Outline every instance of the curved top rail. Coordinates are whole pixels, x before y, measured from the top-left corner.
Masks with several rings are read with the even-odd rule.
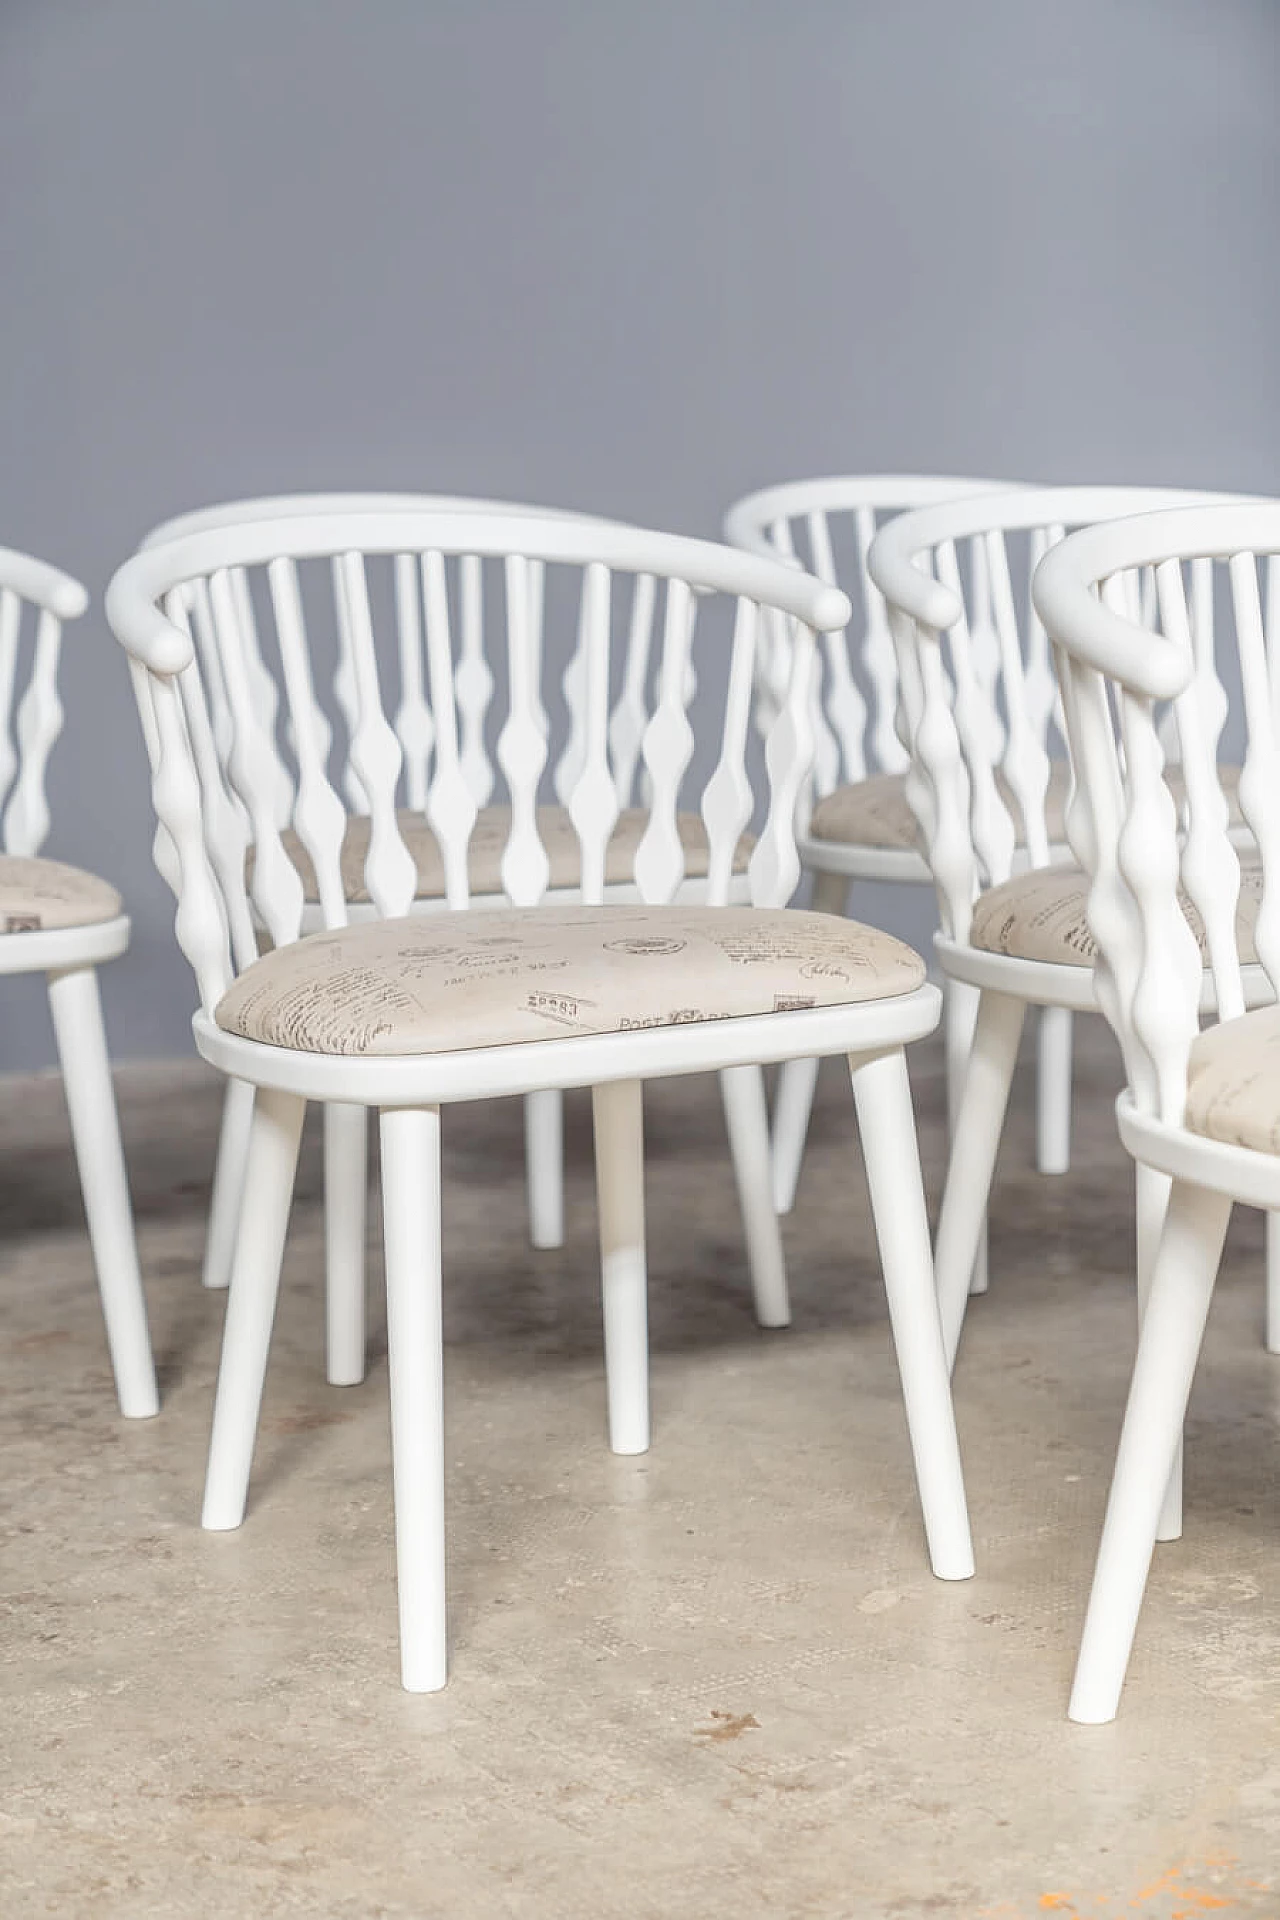
[[[1097,597],[1095,586],[1115,573],[1172,560],[1200,558],[1227,559],[1239,552],[1280,553],[1280,501],[1238,500],[1148,512],[1085,527],[1056,544],[1040,562],[1031,585],[1035,607],[1048,633],[1072,655],[1123,683],[1136,693],[1159,701],[1175,698],[1189,683],[1196,670],[1195,662],[1182,646],[1119,615]]]
[[[270,495],[218,503],[174,516],[151,529],[139,543],[139,552],[198,533],[250,521],[350,513],[387,513],[415,511],[533,514],[548,518],[577,518],[596,521],[603,517],[571,509],[440,493],[319,491],[311,493]]]
[[[80,582],[59,569],[18,550],[0,547],[0,586],[11,588],[27,600],[65,621],[83,616],[89,601],[88,591]]]
[[[886,598],[928,628],[945,632],[961,618],[963,610],[955,594],[916,564],[918,556],[948,541],[956,541],[993,531],[1019,532],[1063,524],[1076,527],[1169,507],[1239,501],[1247,496],[1182,489],[1111,485],[1075,485],[1060,487],[1024,487],[961,498],[899,515],[878,533],[868,553],[868,574]]]
[[[790,518],[813,511],[839,512],[868,507],[894,513],[973,493],[987,494],[1010,483],[988,479],[912,474],[852,474],[796,480],[759,489],[733,503],[725,513],[723,524],[725,539],[747,550],[767,554],[772,551],[764,525],[780,518]]]
[[[683,579],[691,585],[756,599],[825,632],[847,625],[853,612],[844,592],[773,561],[713,543],[625,526],[544,514],[444,511],[321,515],[240,523],[151,547],[123,563],[108,585],[105,602],[108,619],[122,645],[152,671],[167,675],[182,671],[192,660],[191,639],[162,614],[156,602],[173,587],[224,568],[259,565],[281,557],[304,559],[357,551],[367,555],[422,551],[497,557],[509,555],[581,565],[597,562],[629,571]]]

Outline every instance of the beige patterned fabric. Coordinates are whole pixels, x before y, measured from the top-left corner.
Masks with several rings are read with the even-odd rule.
[[[911,992],[926,978],[921,957],[890,935],[840,917],[792,910],[668,905],[541,907],[383,920],[313,935],[263,956],[244,971],[218,1005],[214,1018],[224,1030],[269,1044],[328,1055],[380,1056],[435,1053],[861,1002]]]
[[[903,775],[880,774],[836,789],[816,805],[809,829],[812,838],[848,845],[862,845],[879,848],[917,848],[920,844],[919,830],[907,800]],[[1069,794],[1069,772],[1066,762],[1054,761],[1051,766],[1045,805],[1046,829],[1051,845],[1066,845],[1065,810]],[[1218,774],[1228,799],[1232,823],[1240,825],[1241,817],[1236,794],[1239,778],[1238,768],[1221,766]],[[1025,841],[1019,809],[1003,777],[997,775],[997,785],[1016,825],[1019,845]],[[1176,799],[1181,800],[1184,789],[1179,768],[1166,768],[1166,779]]]
[[[973,947],[1028,960],[1091,967],[1097,958],[1097,945],[1087,923],[1088,878],[1079,867],[1064,865],[1037,869],[1018,876],[982,894],[974,904],[970,938]],[[1241,863],[1241,883],[1235,923],[1236,941],[1242,963],[1255,962],[1254,932],[1262,890],[1261,865],[1246,857]],[[1204,953],[1208,953],[1203,924],[1198,912],[1184,896],[1182,908]]]
[[[1271,1005],[1207,1028],[1193,1043],[1188,1070],[1186,1125],[1190,1131],[1222,1142],[1272,1154],[1280,1154],[1280,1006]]]
[[[120,895],[109,883],[86,871],[46,858],[0,855],[0,934],[53,930],[96,924],[116,918],[124,911]]]
[[[812,838],[850,845],[863,845],[880,848],[917,848],[920,843],[919,829],[906,798],[904,775],[881,774],[836,789],[815,806],[809,829]],[[1065,843],[1063,817],[1068,791],[1068,774],[1065,762],[1053,762],[1046,800],[1046,825],[1051,842]],[[1017,824],[1021,816],[1003,779],[997,782]]]
[[[511,828],[511,809],[497,806],[479,810],[468,848],[469,884],[474,895],[502,893],[501,862]],[[577,887],[580,876],[580,845],[567,810],[553,805],[536,809],[538,832],[550,862],[550,889]],[[443,898],[446,890],[443,859],[433,829],[421,814],[406,809],[397,811],[398,827],[417,868],[416,899]],[[633,881],[635,855],[650,817],[644,809],[623,810],[606,849],[606,884],[629,884]],[[341,847],[340,868],[345,897],[352,905],[368,902],[364,873],[371,824],[367,816],[354,816],[349,823]],[[705,827],[699,814],[678,813],[677,829],[684,854],[686,877],[704,877],[708,871],[709,851]],[[320,898],[312,859],[292,829],[281,834],[285,851],[303,879],[305,899],[314,902]],[[734,871],[745,871],[755,840],[744,835],[736,849]]]

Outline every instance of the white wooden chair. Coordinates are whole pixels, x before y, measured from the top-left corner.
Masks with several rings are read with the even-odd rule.
[[[734,503],[724,518],[725,538],[747,551],[805,564],[814,575],[846,589],[853,604],[853,622],[842,632],[823,635],[814,694],[815,765],[801,803],[799,848],[802,867],[813,876],[812,905],[818,910],[846,913],[857,880],[931,886],[932,878],[904,788],[908,757],[897,728],[898,672],[884,601],[865,571],[867,554],[878,527],[899,512],[992,491],[997,482],[936,476],[854,475],[797,481],[760,490]],[[772,1128],[774,1195],[778,1212],[789,1212],[794,1204],[816,1085],[818,1062],[797,1059],[780,1071]],[[1044,1171],[1062,1170],[1062,1111],[1070,1102],[1069,1038],[1064,1080],[1060,1049],[1046,1047],[1038,1154]],[[784,621],[765,622],[758,666],[760,719],[766,725],[787,688],[790,643]],[[991,631],[989,607],[975,622],[979,641]]]
[[[1280,503],[1237,503],[1151,513],[1072,534],[1042,562],[1034,582],[1034,602],[1057,650],[1080,794],[1068,818],[1070,841],[1089,873],[1088,926],[1097,946],[1097,998],[1124,1051],[1127,1085],[1116,1109],[1122,1142],[1163,1202],[1129,1397],[1070,1705],[1074,1720],[1104,1722],[1116,1712],[1233,1201],[1280,1209],[1280,762],[1276,702],[1280,588]],[[1237,692],[1245,747],[1238,782],[1225,783],[1216,759],[1231,685]],[[1154,568],[1156,593],[1148,617],[1138,617],[1134,577]],[[1215,599],[1219,612],[1216,659],[1195,612]],[[1180,761],[1181,805],[1175,806],[1164,774],[1171,747]],[[1243,865],[1238,822],[1248,831]]]
[[[903,704],[914,759],[908,789],[937,889],[940,923],[935,949],[958,1003],[967,998],[970,1017],[956,1019],[954,1072],[961,1084],[936,1242],[936,1268],[944,1335],[952,1361],[961,1335],[971,1274],[984,1260],[987,1203],[1027,1006],[1058,1010],[1063,1024],[1062,1065],[1070,1067],[1070,1023],[1076,1013],[1094,1010],[1093,947],[1083,920],[1087,883],[1064,840],[1071,771],[1059,725],[1056,683],[1048,644],[1024,591],[1014,590],[1021,562],[1024,588],[1034,563],[1063,529],[1204,496],[1140,488],[1018,489],[902,515],[876,536],[868,568],[886,601],[899,655]],[[996,646],[988,657],[974,642],[974,552],[985,567]],[[1280,1339],[1275,1244],[1270,1235],[1270,1340]],[[1138,1220],[1143,1271],[1150,1249],[1150,1212],[1140,1182]],[[1212,622],[1201,579],[1197,606],[1202,636],[1212,646]],[[1163,1537],[1177,1535],[1181,1509],[1174,1484]]]
[[[356,1384],[365,1377],[365,1261],[368,1154],[366,1109],[332,1101],[324,1109],[327,1282],[327,1376],[332,1384]],[[785,1327],[790,1319],[782,1243],[763,1165],[767,1150],[767,1113],[763,1085],[742,1074],[725,1074],[722,1092],[760,1324]],[[495,684],[485,656],[483,578],[476,557],[467,561],[455,692],[462,732],[461,765],[482,818],[471,842],[471,891],[499,892],[500,809],[486,814],[498,777],[485,727]],[[553,519],[597,517],[471,497],[396,493],[329,493],[260,497],[187,512],[162,523],[142,540],[141,551],[195,533],[254,521],[329,513],[392,512],[542,513]],[[224,1288],[229,1274],[252,1116],[253,1088],[231,1079],[226,1092],[203,1267],[204,1285]],[[526,1095],[524,1105],[530,1239],[544,1250],[563,1244],[563,1094],[551,1087]],[[652,644],[653,595],[646,587],[637,598],[626,642],[636,673],[624,681],[611,723],[610,741],[633,767],[644,723],[643,672]],[[575,649],[562,682],[568,723],[553,782],[563,803],[581,755],[583,662]],[[393,718],[410,773],[408,798],[420,805],[430,746],[419,698],[403,699]],[[566,897],[565,868],[575,845],[563,804],[543,811],[540,824],[561,849],[553,898]],[[431,859],[420,863],[415,912],[446,908],[443,867]],[[341,634],[332,693],[349,744],[354,682]],[[696,833],[686,837],[684,893],[695,894],[706,873],[706,847]],[[529,567],[533,640],[539,652],[546,643],[541,568]],[[257,645],[251,671],[268,713],[279,709],[280,691]],[[339,783],[356,821],[365,817],[361,784],[348,765]],[[400,590],[399,615],[405,621],[421,622],[417,596]],[[288,806],[290,777],[282,764],[277,775],[277,813]],[[356,861],[343,866],[357,907],[364,883]],[[233,735],[224,715],[214,733],[224,760]],[[318,900],[309,897],[303,923],[306,932],[321,924]],[[744,860],[732,881],[732,897],[747,899]],[[253,645],[252,607],[247,607],[245,631]]]
[[[783,909],[798,877],[793,811],[807,765],[812,633],[847,621],[845,596],[803,575],[730,550],[659,534],[545,518],[420,512],[275,521],[200,534],[133,557],[107,591],[109,622],[129,652],[153,760],[159,859],[178,896],[176,931],[200,985],[194,1036],[206,1059],[257,1089],[203,1508],[206,1527],[235,1528],[242,1520],[305,1100],[379,1108],[403,1684],[424,1691],[445,1683],[439,1107],[453,1100],[590,1084],[594,1097],[610,1443],[619,1453],[649,1445],[641,1096],[645,1078],[707,1070],[748,1072],[793,1054],[848,1054],[932,1562],[941,1577],[966,1578],[973,1562],[937,1311],[903,1046],[936,1026],[940,999],[911,950],[871,928]],[[504,574],[505,657],[496,753],[512,802],[500,873],[512,907],[469,912],[468,843],[478,808],[465,779],[452,653],[450,589],[466,557]],[[552,870],[535,809],[549,761],[527,580],[531,565],[553,566],[579,598],[585,672],[583,751],[566,799],[581,861],[578,904],[543,906]],[[389,719],[374,631],[391,573],[423,580],[425,656],[402,654],[399,695],[421,684],[435,748],[422,806],[438,840],[452,914],[409,916],[418,868],[397,810],[413,768]],[[603,904],[612,831],[630,795],[631,772],[609,734],[614,628],[624,617],[619,585],[648,580],[662,607],[657,697],[638,749],[648,777],[641,833],[630,854],[636,904]],[[352,755],[370,820],[364,876],[373,918],[353,920],[340,868],[349,807],[328,778],[328,725],[315,696],[307,631],[328,582],[349,635],[354,686]],[[769,807],[748,866],[752,906],[727,904],[737,848],[754,812],[748,758],[756,629],[761,605],[800,620],[792,688],[765,747]],[[296,772],[289,821],[316,872],[325,931],[300,938],[306,896],[276,813],[278,751],[252,684],[244,595],[262,626],[271,611]],[[676,818],[682,794],[697,795],[710,855],[703,903],[679,903],[685,860]],[[224,777],[209,683],[218,675],[234,737]],[[694,655],[703,681],[691,724]],[[258,922],[275,944],[259,955]]]
[[[98,965],[126,951],[131,927],[116,889],[93,874],[38,855],[51,825],[44,781],[49,754],[62,729],[63,711],[57,686],[62,625],[84,613],[88,596],[80,584],[59,570],[17,551],[0,548],[0,842],[0,974],[44,973],[120,1408],[125,1416],[145,1418],[158,1412],[158,1398],[96,972]]]

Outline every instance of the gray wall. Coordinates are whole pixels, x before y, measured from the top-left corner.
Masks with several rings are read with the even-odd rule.
[[[97,592],[147,525],[177,510],[237,494],[318,487],[434,488],[536,498],[710,534],[728,500],[756,484],[811,473],[879,467],[1280,489],[1277,200],[1280,7],[1260,0],[606,0],[0,0],[0,436],[0,538],[63,563]],[[96,611],[68,639],[67,730],[54,762],[55,831],[49,849],[114,877],[135,912],[136,947],[106,980],[112,1041],[121,1055],[185,1050],[193,989],[172,941],[169,899],[151,869],[149,805],[124,667]],[[52,1050],[38,995],[4,983],[0,1067],[43,1062]]]

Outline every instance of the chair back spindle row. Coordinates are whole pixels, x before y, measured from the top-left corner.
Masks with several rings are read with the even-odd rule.
[[[256,953],[259,928],[278,946],[300,937],[306,911],[299,847],[314,871],[320,923],[339,928],[348,920],[352,816],[367,817],[362,883],[374,913],[392,918],[411,911],[419,873],[405,814],[430,824],[440,851],[448,907],[470,905],[469,847],[482,803],[509,809],[499,871],[504,897],[517,906],[537,905],[553,880],[538,809],[556,797],[577,841],[578,895],[588,905],[604,900],[611,838],[623,809],[639,802],[644,815],[628,880],[644,902],[672,901],[687,878],[681,813],[700,813],[709,868],[700,893],[714,905],[734,896],[736,852],[756,813],[750,763],[755,664],[763,611],[795,626],[789,684],[764,746],[769,792],[746,880],[757,904],[784,905],[800,876],[793,823],[814,746],[809,711],[817,633],[848,624],[845,595],[795,570],[703,543],[560,518],[421,513],[305,517],[214,528],[147,549],[123,567],[109,590],[109,618],[131,655],[153,769],[159,866],[179,897],[178,931],[208,1009]],[[557,666],[546,621],[569,591],[576,601],[566,668]],[[318,671],[321,634],[336,642],[340,672],[326,684]],[[492,733],[483,769],[473,750]]]

